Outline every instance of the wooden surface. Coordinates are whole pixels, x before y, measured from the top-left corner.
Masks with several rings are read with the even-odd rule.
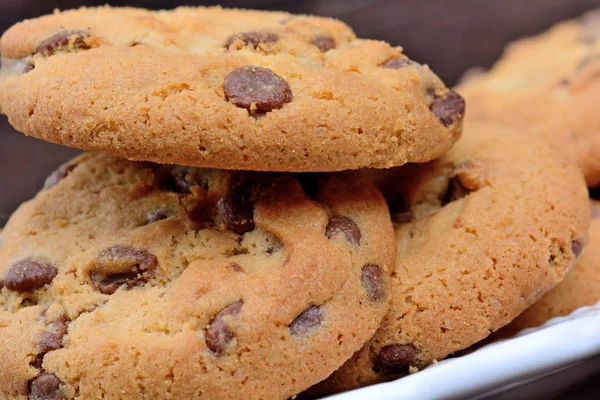
[[[464,70],[472,66],[489,66],[500,54],[506,43],[519,37],[536,33],[563,19],[574,17],[589,9],[600,7],[600,0],[371,0],[323,1],[315,0],[293,1],[274,0],[204,1],[130,0],[121,1],[108,1],[112,5],[131,5],[152,8],[171,8],[179,4],[221,4],[228,6],[286,10],[298,13],[309,13],[340,18],[352,26],[359,36],[385,40],[405,47],[406,53],[418,61],[429,64],[448,84],[452,84]],[[0,117],[0,227],[20,202],[32,197],[41,186],[46,175],[59,164],[73,156],[77,151],[27,138],[11,129],[4,117]],[[30,0],[0,0],[0,30],[4,30],[17,21],[51,12],[55,8],[72,8],[83,4],[92,5],[106,4],[107,0],[49,0],[42,2]],[[594,378],[560,397],[565,399],[578,398],[587,399],[600,398],[600,383]]]

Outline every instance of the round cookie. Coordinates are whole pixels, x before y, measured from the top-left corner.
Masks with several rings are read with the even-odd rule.
[[[490,124],[467,122],[463,136],[446,156],[429,164],[410,165],[382,173],[373,173],[389,202],[396,225],[397,247],[396,265],[392,277],[392,297],[390,309],[379,330],[368,343],[328,379],[312,390],[322,393],[345,390],[395,378],[409,371],[415,371],[477,342],[507,324],[560,281],[571,267],[586,241],[589,218],[587,190],[580,171],[543,140]]]
[[[87,153],[63,166],[47,179],[46,189],[16,211],[1,234],[0,265],[0,366],[0,398],[207,399],[286,399],[327,377],[372,337],[389,306],[389,276],[394,258],[394,236],[387,205],[378,190],[358,173],[291,175],[231,172],[131,162],[114,156]]]
[[[211,8],[185,8],[156,12],[139,9],[101,7],[67,11],[19,23],[7,31],[1,38],[0,109],[16,129],[32,136],[73,147],[103,152],[135,160],[229,169],[300,172],[357,169],[363,167],[389,167],[410,162],[425,162],[443,155],[460,136],[465,101],[450,89],[427,67],[408,59],[399,48],[380,41],[357,39],[350,28],[337,20],[283,13]]]
[[[536,303],[525,311],[509,325],[498,332],[499,336],[511,336],[522,329],[539,326],[551,318],[564,316],[581,307],[593,305],[600,302],[600,202],[592,200],[592,220],[590,225],[589,242],[584,249],[580,258],[572,270],[568,273],[563,281],[549,292]]]
[[[457,88],[469,103],[469,118],[499,122],[545,138],[561,150],[582,169],[589,187],[600,184],[600,135],[596,135],[600,128],[600,118],[597,110],[600,105],[597,94],[600,88],[600,10],[586,14],[579,20],[573,20],[560,23],[541,35],[520,40],[510,45],[503,56],[487,74],[479,75],[474,79],[468,79]]]

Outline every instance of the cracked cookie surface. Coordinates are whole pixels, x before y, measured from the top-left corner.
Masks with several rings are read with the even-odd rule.
[[[460,136],[465,105],[463,99],[451,90],[427,67],[408,59],[399,48],[380,41],[357,39],[350,28],[338,20],[282,13],[214,8],[185,8],[156,12],[139,9],[101,7],[66,11],[19,23],[7,31],[1,39],[0,108],[16,129],[32,136],[73,147],[112,154],[134,160],[229,169],[300,172],[345,170],[366,167],[389,167],[410,162],[425,162],[443,155]]]
[[[15,212],[0,235],[0,397],[14,399],[146,399],[288,398],[327,377],[371,337],[388,309],[390,275],[394,256],[394,236],[387,206],[378,189],[358,173],[296,174],[254,173],[204,169],[133,162],[107,155],[86,153],[61,167],[47,179],[45,189]]]
[[[600,129],[600,118],[597,110],[600,105],[597,94],[600,90],[600,9],[586,14],[580,19],[560,23],[540,35],[520,40],[509,45],[501,59],[486,73],[478,73],[456,89],[465,97],[469,105],[469,118],[499,122],[544,138],[556,146],[583,170],[589,187],[600,185],[600,137],[597,133]]]
[[[313,391],[321,393],[349,389],[392,379],[446,357],[479,341],[508,323],[564,278],[586,242],[589,219],[588,193],[580,171],[543,140],[495,125],[467,122],[463,136],[446,156],[429,164],[410,165],[387,171],[373,172],[373,178],[388,200],[393,218],[396,222],[397,257],[392,279],[392,297],[390,309],[377,333],[355,356]]]

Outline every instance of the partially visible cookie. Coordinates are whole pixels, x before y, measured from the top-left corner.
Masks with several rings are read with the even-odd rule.
[[[563,281],[549,292],[536,303],[524,312],[510,324],[499,332],[499,336],[509,336],[523,329],[538,326],[552,318],[564,316],[581,307],[593,305],[600,302],[600,203],[592,200],[592,218],[589,235],[589,243],[583,250],[582,254],[572,270],[568,273]]]
[[[388,309],[389,277],[394,256],[393,231],[386,203],[376,188],[358,173],[291,175],[232,172],[137,163],[107,155],[86,154],[57,169],[48,179],[43,192],[17,210],[0,236],[0,398],[23,399],[142,399],[286,399],[327,377],[371,337]]]
[[[460,136],[465,104],[461,97],[447,88],[429,68],[409,59],[401,49],[380,41],[357,39],[349,27],[337,20],[275,12],[205,8],[185,8],[155,12],[141,9],[100,7],[67,11],[22,22],[9,29],[1,38],[0,108],[15,128],[28,135],[77,148],[98,151],[130,159],[218,168],[269,171],[330,171],[375,167],[389,167],[410,162],[425,162],[443,155]]]
[[[580,19],[560,23],[541,35],[517,41],[507,48],[504,55],[488,73],[466,81],[456,89],[468,100],[470,118],[499,122],[545,138],[555,145],[583,169],[589,187],[600,184],[600,134],[600,115],[597,111],[600,105],[597,94],[600,90],[600,24],[600,10],[588,13]]]
[[[481,340],[507,324],[560,281],[574,263],[586,242],[589,219],[587,190],[580,171],[543,140],[491,124],[467,123],[463,137],[447,155],[433,163],[406,166],[386,172],[373,173],[389,201],[396,224],[397,248],[396,268],[392,275],[392,302],[389,311],[376,335],[348,362],[313,390],[322,393],[350,389],[394,378],[442,359]]]

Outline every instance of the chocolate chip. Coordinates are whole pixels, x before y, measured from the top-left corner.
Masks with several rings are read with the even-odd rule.
[[[159,187],[164,190],[168,190],[176,193],[187,194],[191,193],[191,189],[196,186],[198,186],[208,190],[209,184],[205,174],[204,175],[200,169],[190,167],[165,165],[162,165],[155,168]]]
[[[361,241],[361,232],[359,228],[354,221],[349,218],[342,216],[332,216],[329,220],[328,224],[325,230],[325,235],[328,239],[332,239],[341,233],[345,236],[346,240],[355,245],[360,245]]]
[[[291,335],[296,336],[303,336],[309,333],[313,329],[321,324],[324,318],[323,312],[321,308],[316,306],[311,306],[300,314],[290,325],[290,329]]]
[[[380,66],[384,67],[382,68],[393,69],[399,69],[415,64],[413,61],[406,57],[398,57],[390,59]]]
[[[67,334],[67,326],[66,319],[64,317],[52,322],[48,326],[48,330],[41,334],[37,346],[39,352],[44,354],[50,351],[56,350],[62,347],[62,340],[63,336]]]
[[[571,242],[571,248],[575,258],[578,258],[581,254],[583,250],[584,246],[582,241],[576,239]]]
[[[381,302],[385,297],[385,275],[383,269],[379,265],[371,264],[367,264],[362,269],[361,282],[364,289],[366,290],[368,299],[373,302]]]
[[[43,359],[46,353],[62,348],[62,339],[67,333],[67,320],[64,316],[50,323],[49,323],[46,331],[41,333],[38,340],[37,347],[38,353],[35,359],[29,364],[34,367],[40,369],[42,368]]]
[[[255,228],[254,221],[254,203],[262,185],[258,182],[246,181],[235,184],[231,190],[223,195],[217,204],[218,216],[227,229],[231,230],[239,234],[243,234],[251,231]]]
[[[50,284],[58,272],[56,268],[47,261],[31,259],[27,259],[16,263],[9,269],[5,279],[5,287],[11,290],[21,292],[25,292],[34,291],[48,284]]]
[[[224,316],[237,316],[240,312],[243,305],[243,301],[238,301],[225,308],[215,315],[210,322],[209,326],[206,330],[206,342],[207,346],[215,355],[220,356],[225,352],[227,346],[234,337],[234,335],[225,324],[223,320]]]
[[[26,74],[34,70],[35,66],[30,63],[26,63],[22,70],[23,75],[24,74]]]
[[[60,349],[62,346],[62,338],[66,332],[66,324],[64,332],[43,332],[40,336],[40,340],[38,343],[38,349],[41,353],[46,354],[47,352]]]
[[[253,208],[253,204],[247,200],[244,196],[238,195],[234,192],[229,192],[224,194],[218,203],[218,212],[220,219],[228,229],[240,234],[252,231],[254,229]]]
[[[568,78],[563,78],[558,81],[558,86],[563,87],[567,87],[571,85],[571,80]]]
[[[277,42],[279,39],[279,35],[275,33],[267,31],[250,31],[246,32],[242,32],[234,35],[228,38],[225,44],[225,48],[230,49],[231,46],[239,43],[243,43],[243,46],[249,46],[256,49],[262,44],[268,44]]]
[[[104,294],[112,294],[117,291],[120,287],[124,286],[128,289],[145,284],[155,275],[158,262],[155,256],[145,251],[122,245],[115,245],[100,252],[95,264],[95,270],[91,272],[90,276],[94,284],[99,291]]]
[[[64,398],[60,387],[61,383],[59,379],[53,374],[44,373],[29,382],[29,391],[28,400],[61,400]]]
[[[465,110],[465,101],[461,95],[449,89],[443,97],[435,96],[434,100],[430,107],[431,110],[440,121],[446,127],[463,118]]]
[[[269,69],[257,66],[244,66],[233,70],[226,76],[223,85],[224,93],[227,100],[239,107],[248,109],[252,113],[256,112],[263,113],[283,107],[283,105],[292,101],[293,95],[290,87],[286,81]]]
[[[43,188],[44,191],[54,186],[59,183],[62,179],[66,178],[75,168],[78,164],[64,164],[59,167],[46,178]]]
[[[332,49],[336,49],[336,43],[334,39],[332,37],[328,36],[318,36],[313,39],[311,43],[317,47],[318,47],[321,52],[326,52]]]
[[[407,372],[410,366],[419,366],[420,362],[418,358],[418,352],[414,346],[410,344],[406,345],[394,344],[392,345],[388,345],[382,348],[376,359],[374,370],[377,372],[389,373],[390,374]]]
[[[91,48],[87,40],[91,37],[87,31],[83,30],[63,30],[51,36],[41,43],[36,49],[36,53],[40,53],[46,56],[50,56],[61,50],[67,50],[70,48],[75,49],[86,50]]]
[[[0,290],[1,290],[3,289],[5,285],[4,280],[1,280],[0,278]]]
[[[42,369],[43,361],[44,354],[40,354],[37,354],[35,358],[29,363],[29,365],[37,369]]]
[[[228,269],[229,268],[236,272],[243,272],[243,269],[238,263],[232,262],[228,265]]]
[[[146,225],[147,225],[169,218],[169,213],[167,210],[160,208],[147,212],[146,217]]]

